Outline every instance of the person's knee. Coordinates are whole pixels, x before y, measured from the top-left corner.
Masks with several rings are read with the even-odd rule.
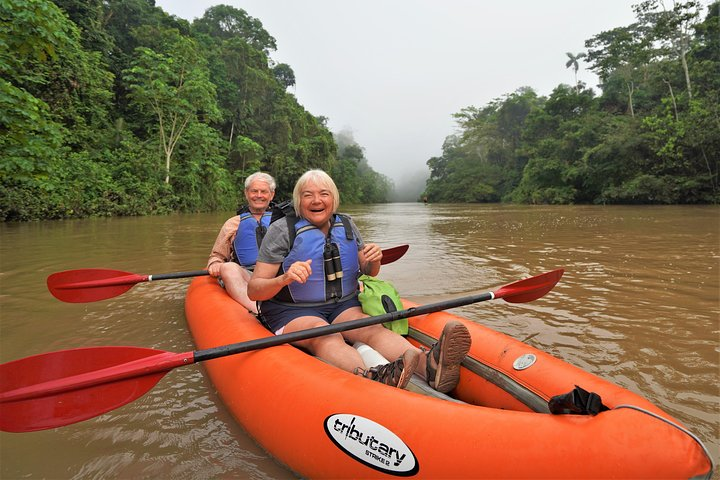
[[[220,272],[220,276],[227,285],[228,282],[236,284],[240,282],[247,283],[246,279],[242,273],[243,268],[240,265],[233,263],[228,262],[222,265]]]
[[[325,353],[341,351],[347,345],[341,334],[331,334],[309,340],[311,350],[317,355],[322,357]]]
[[[222,264],[220,269],[221,275],[229,276],[230,275],[237,274],[237,270],[239,267],[239,265],[233,262],[227,262]]]

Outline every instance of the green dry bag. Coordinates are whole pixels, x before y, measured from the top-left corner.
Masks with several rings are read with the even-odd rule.
[[[368,275],[362,275],[358,278],[363,284],[363,289],[358,298],[362,305],[363,312],[371,316],[376,316],[396,311],[402,309],[403,307],[399,294],[391,283],[379,279]],[[387,328],[402,335],[408,335],[408,319],[404,318],[382,324]]]

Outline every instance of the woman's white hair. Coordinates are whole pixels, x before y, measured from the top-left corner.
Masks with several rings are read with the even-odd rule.
[[[248,190],[252,182],[257,181],[266,182],[271,192],[275,192],[276,187],[276,183],[273,177],[266,173],[262,172],[257,172],[248,176],[245,181],[244,186],[245,190]]]
[[[305,172],[298,180],[295,185],[293,192],[293,203],[295,211],[298,217],[302,216],[300,211],[301,195],[302,191],[308,183],[314,183],[321,188],[329,190],[333,199],[332,212],[336,213],[340,204],[340,195],[336,185],[330,176],[322,170],[316,169]]]

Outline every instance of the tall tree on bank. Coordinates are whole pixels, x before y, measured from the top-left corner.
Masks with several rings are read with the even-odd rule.
[[[638,87],[646,77],[645,73],[650,62],[652,55],[649,49],[652,40],[645,34],[646,29],[636,22],[626,27],[618,27],[599,34],[586,41],[585,45],[588,49],[587,58],[591,65],[591,70],[595,71],[600,79],[603,89],[604,96],[613,104],[619,103],[614,98],[626,97],[627,112],[631,117],[635,117],[635,102],[634,97]]]
[[[657,57],[674,58],[678,59],[681,65],[686,85],[687,99],[692,100],[692,85],[687,58],[690,48],[692,32],[699,21],[702,5],[700,1],[694,0],[683,2],[673,1],[673,8],[669,11],[662,0],[646,0],[634,6],[634,10],[640,21],[657,44]]]
[[[215,86],[210,81],[205,59],[200,54],[193,39],[181,36],[176,30],[159,30],[152,28],[144,33],[149,36],[156,36],[159,40],[157,47],[161,52],[145,47],[137,47],[130,69],[126,69],[124,78],[128,85],[131,104],[141,112],[152,114],[157,122],[148,125],[157,134],[164,153],[165,169],[165,184],[170,183],[171,162],[175,148],[189,124],[193,122],[207,123],[219,116],[215,98]]]
[[[566,56],[569,58],[565,65],[567,69],[568,68],[572,67],[574,74],[576,93],[580,94],[579,93],[579,86],[577,74],[579,69],[579,63],[578,61],[586,56],[585,52],[581,52],[577,54],[573,54],[569,52],[566,52]]]
[[[193,22],[192,27],[197,33],[206,34],[224,41],[234,38],[240,38],[253,48],[268,55],[277,48],[276,41],[264,28],[260,20],[252,17],[243,10],[227,5],[216,5],[207,9],[202,17]]]

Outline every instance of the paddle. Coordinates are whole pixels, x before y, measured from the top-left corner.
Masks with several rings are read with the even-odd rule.
[[[512,303],[530,302],[543,296],[553,288],[562,276],[563,270],[559,269],[503,286],[494,292],[484,293],[341,323],[202,350],[179,353],[145,348],[118,346],[81,348],[41,354],[13,361],[0,365],[0,431],[25,432],[54,428],[74,423],[100,415],[130,402],[145,394],[169,371],[180,366],[350,330],[474,303],[500,298]]]
[[[117,270],[105,269],[80,269],[58,272],[50,275],[47,280],[47,286],[52,295],[62,301],[72,303],[81,303],[94,302],[119,296],[129,290],[138,283],[162,280],[184,278],[208,275],[206,270],[147,275],[141,275]],[[391,263],[401,258],[409,250],[409,245],[406,244],[383,250],[382,265]]]
[[[381,260],[381,265],[385,265],[394,262],[402,257],[409,249],[409,245],[406,244],[382,250],[383,257]]]

